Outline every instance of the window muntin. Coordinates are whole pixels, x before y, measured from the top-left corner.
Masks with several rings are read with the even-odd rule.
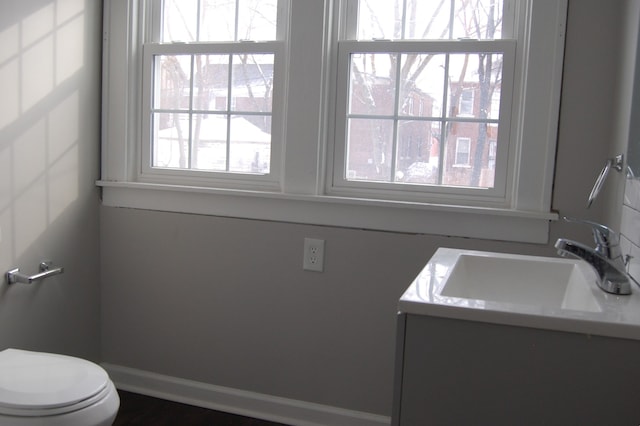
[[[434,193],[457,192],[467,195],[479,188],[490,197],[506,197],[508,132],[499,132],[500,127],[508,128],[509,114],[500,115],[500,109],[509,110],[512,88],[503,86],[512,82],[515,63],[515,43],[511,40],[495,40],[502,36],[502,1],[489,0],[473,2],[454,0],[436,2],[421,0],[352,0],[358,3],[357,23],[352,20],[346,22],[345,37],[354,33],[348,26],[357,25],[356,41],[339,40],[339,80],[347,73],[348,79],[338,90],[334,167],[329,189],[336,193],[358,193],[361,189],[370,196],[375,189],[384,191],[384,198],[391,191],[402,197],[427,199]],[[466,170],[461,170],[457,142],[461,138],[468,140]],[[497,141],[500,153],[490,161],[489,140]],[[499,173],[492,172],[497,157]],[[341,101],[347,104],[342,118]],[[348,98],[339,98],[344,92]]]
[[[207,186],[231,184],[254,180],[277,181],[277,161],[282,136],[279,125],[283,112],[281,107],[274,108],[274,96],[283,96],[283,76],[275,71],[284,59],[284,44],[277,40],[284,31],[277,27],[278,0],[239,0],[231,1],[209,0],[163,0],[161,4],[158,33],[164,42],[151,42],[144,45],[144,83],[148,89],[143,99],[143,117],[142,178],[153,180],[178,176],[211,181]],[[246,42],[253,37],[270,40]]]

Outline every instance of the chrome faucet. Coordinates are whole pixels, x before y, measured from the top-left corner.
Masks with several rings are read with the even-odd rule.
[[[605,226],[595,222],[564,217],[566,221],[586,224],[591,226],[596,246],[592,248],[578,242],[562,238],[558,239],[555,244],[558,254],[562,256],[570,255],[586,261],[594,268],[598,275],[597,285],[605,292],[620,295],[627,295],[631,293],[631,287],[630,283],[632,280],[639,285],[637,281],[626,272],[626,262],[621,253],[619,236],[616,232]]]

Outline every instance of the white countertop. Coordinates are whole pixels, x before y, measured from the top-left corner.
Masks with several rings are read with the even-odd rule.
[[[456,319],[553,330],[640,340],[640,288],[632,282],[632,295],[620,296],[606,293],[597,287],[595,271],[584,261],[575,260],[483,252],[443,248],[439,248],[408,288],[400,299],[398,307],[402,313],[433,316]],[[441,292],[458,258],[461,254],[468,254],[484,256],[498,256],[516,259],[528,259],[535,258],[547,261],[560,262],[575,262],[584,274],[588,287],[600,307],[600,312],[576,310],[557,307],[529,305],[445,296]]]

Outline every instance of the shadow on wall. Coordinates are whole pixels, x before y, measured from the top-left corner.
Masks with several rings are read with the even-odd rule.
[[[0,265],[4,267],[20,264],[22,259],[45,231],[79,197],[79,148],[81,97],[76,75],[84,66],[85,50],[85,30],[84,3],[80,1],[44,1],[14,2],[2,4],[4,18],[0,18],[0,92],[2,96],[0,103],[0,175]]]

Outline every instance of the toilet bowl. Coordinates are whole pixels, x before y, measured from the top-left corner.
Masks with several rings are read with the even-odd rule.
[[[81,359],[63,355],[27,351],[15,349],[0,350],[0,426],[110,426],[114,422],[119,406],[119,398],[114,385],[103,368],[91,362]]]

